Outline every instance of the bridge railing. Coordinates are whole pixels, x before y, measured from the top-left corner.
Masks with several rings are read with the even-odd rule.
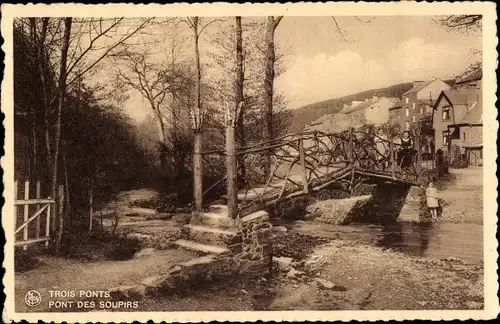
[[[234,212],[242,215],[251,212],[253,207],[260,208],[333,185],[346,190],[353,190],[361,182],[360,178],[367,177],[413,182],[417,181],[420,170],[418,154],[404,154],[401,145],[370,130],[350,130],[341,132],[306,131],[287,135],[268,141],[244,147],[238,147],[232,152],[215,151],[205,153],[222,159],[226,154],[228,173],[235,181],[229,181],[226,174],[205,191],[205,194],[212,190],[220,190],[225,183],[232,184],[231,189],[227,188],[228,194],[228,201],[233,200]]]

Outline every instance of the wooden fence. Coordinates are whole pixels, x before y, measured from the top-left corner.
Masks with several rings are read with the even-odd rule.
[[[18,181],[15,181],[15,188],[14,215],[16,224],[15,235],[15,246],[21,246],[25,251],[28,246],[40,243],[44,243],[47,248],[55,230],[57,230],[56,225],[56,212],[62,220],[62,212],[64,196],[63,186],[59,186],[58,201],[52,197],[42,198],[41,189],[41,182],[36,181],[35,198],[32,198],[32,193],[30,189],[31,185],[29,181],[24,181],[24,188],[18,188]]]

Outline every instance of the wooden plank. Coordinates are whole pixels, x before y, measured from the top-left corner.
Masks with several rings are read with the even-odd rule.
[[[48,208],[49,204],[47,204],[39,210],[33,215],[16,230],[14,234],[17,234],[22,230],[26,229],[29,223],[39,216],[41,214],[42,214],[44,210]]]
[[[15,206],[24,205],[33,205],[51,203],[55,203],[55,200],[50,198],[46,199],[38,199],[20,200],[15,200],[14,204]]]
[[[23,241],[21,241],[15,242],[15,246],[20,246],[27,247],[27,245],[35,244],[38,243],[45,242],[47,247],[48,242],[50,239],[50,237],[40,237],[40,238]]]
[[[36,219],[35,238],[39,238],[40,236],[40,226],[41,222],[40,221],[40,217],[37,217]],[[37,200],[40,199],[41,193],[41,185],[40,181],[37,181],[36,184],[36,198]],[[39,211],[41,207],[40,204],[36,204],[36,209],[37,213]]]
[[[29,181],[25,181],[24,195],[24,199],[27,200],[29,200],[29,195],[30,185]],[[23,220],[26,224],[29,218],[29,206],[27,203],[24,207],[24,215]],[[27,241],[28,239],[28,228],[26,225],[23,230],[23,241]],[[27,248],[26,244],[23,248],[25,251]]]
[[[303,190],[306,195],[308,193],[308,189],[307,174],[305,163],[304,144],[303,139],[299,139],[299,152],[301,168],[301,174]]]
[[[51,204],[49,203],[48,205],[46,219],[46,237],[50,237],[50,233],[51,215]],[[48,247],[49,243],[49,241],[46,241],[45,244],[46,247]]]
[[[396,164],[395,159],[394,144],[392,140],[390,143],[390,150],[391,166],[391,170],[392,178],[395,179],[396,177],[395,172],[396,174]]]

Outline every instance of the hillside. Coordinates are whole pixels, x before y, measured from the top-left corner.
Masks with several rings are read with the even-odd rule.
[[[300,130],[305,126],[327,114],[333,114],[339,112],[342,108],[344,104],[349,104],[353,101],[362,101],[370,98],[374,96],[383,97],[394,97],[401,98],[402,94],[411,89],[413,84],[410,82],[408,83],[402,83],[383,88],[367,90],[350,95],[318,102],[301,107],[291,111],[292,115],[289,131],[292,133]],[[454,80],[443,80],[452,86]]]

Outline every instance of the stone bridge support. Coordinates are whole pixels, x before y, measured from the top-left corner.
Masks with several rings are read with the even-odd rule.
[[[423,197],[423,191],[420,187],[414,186],[390,184],[383,183],[376,186],[372,196],[375,211],[378,213],[377,218],[383,222],[397,219],[398,221],[421,222],[420,216],[421,204],[421,200]]]

